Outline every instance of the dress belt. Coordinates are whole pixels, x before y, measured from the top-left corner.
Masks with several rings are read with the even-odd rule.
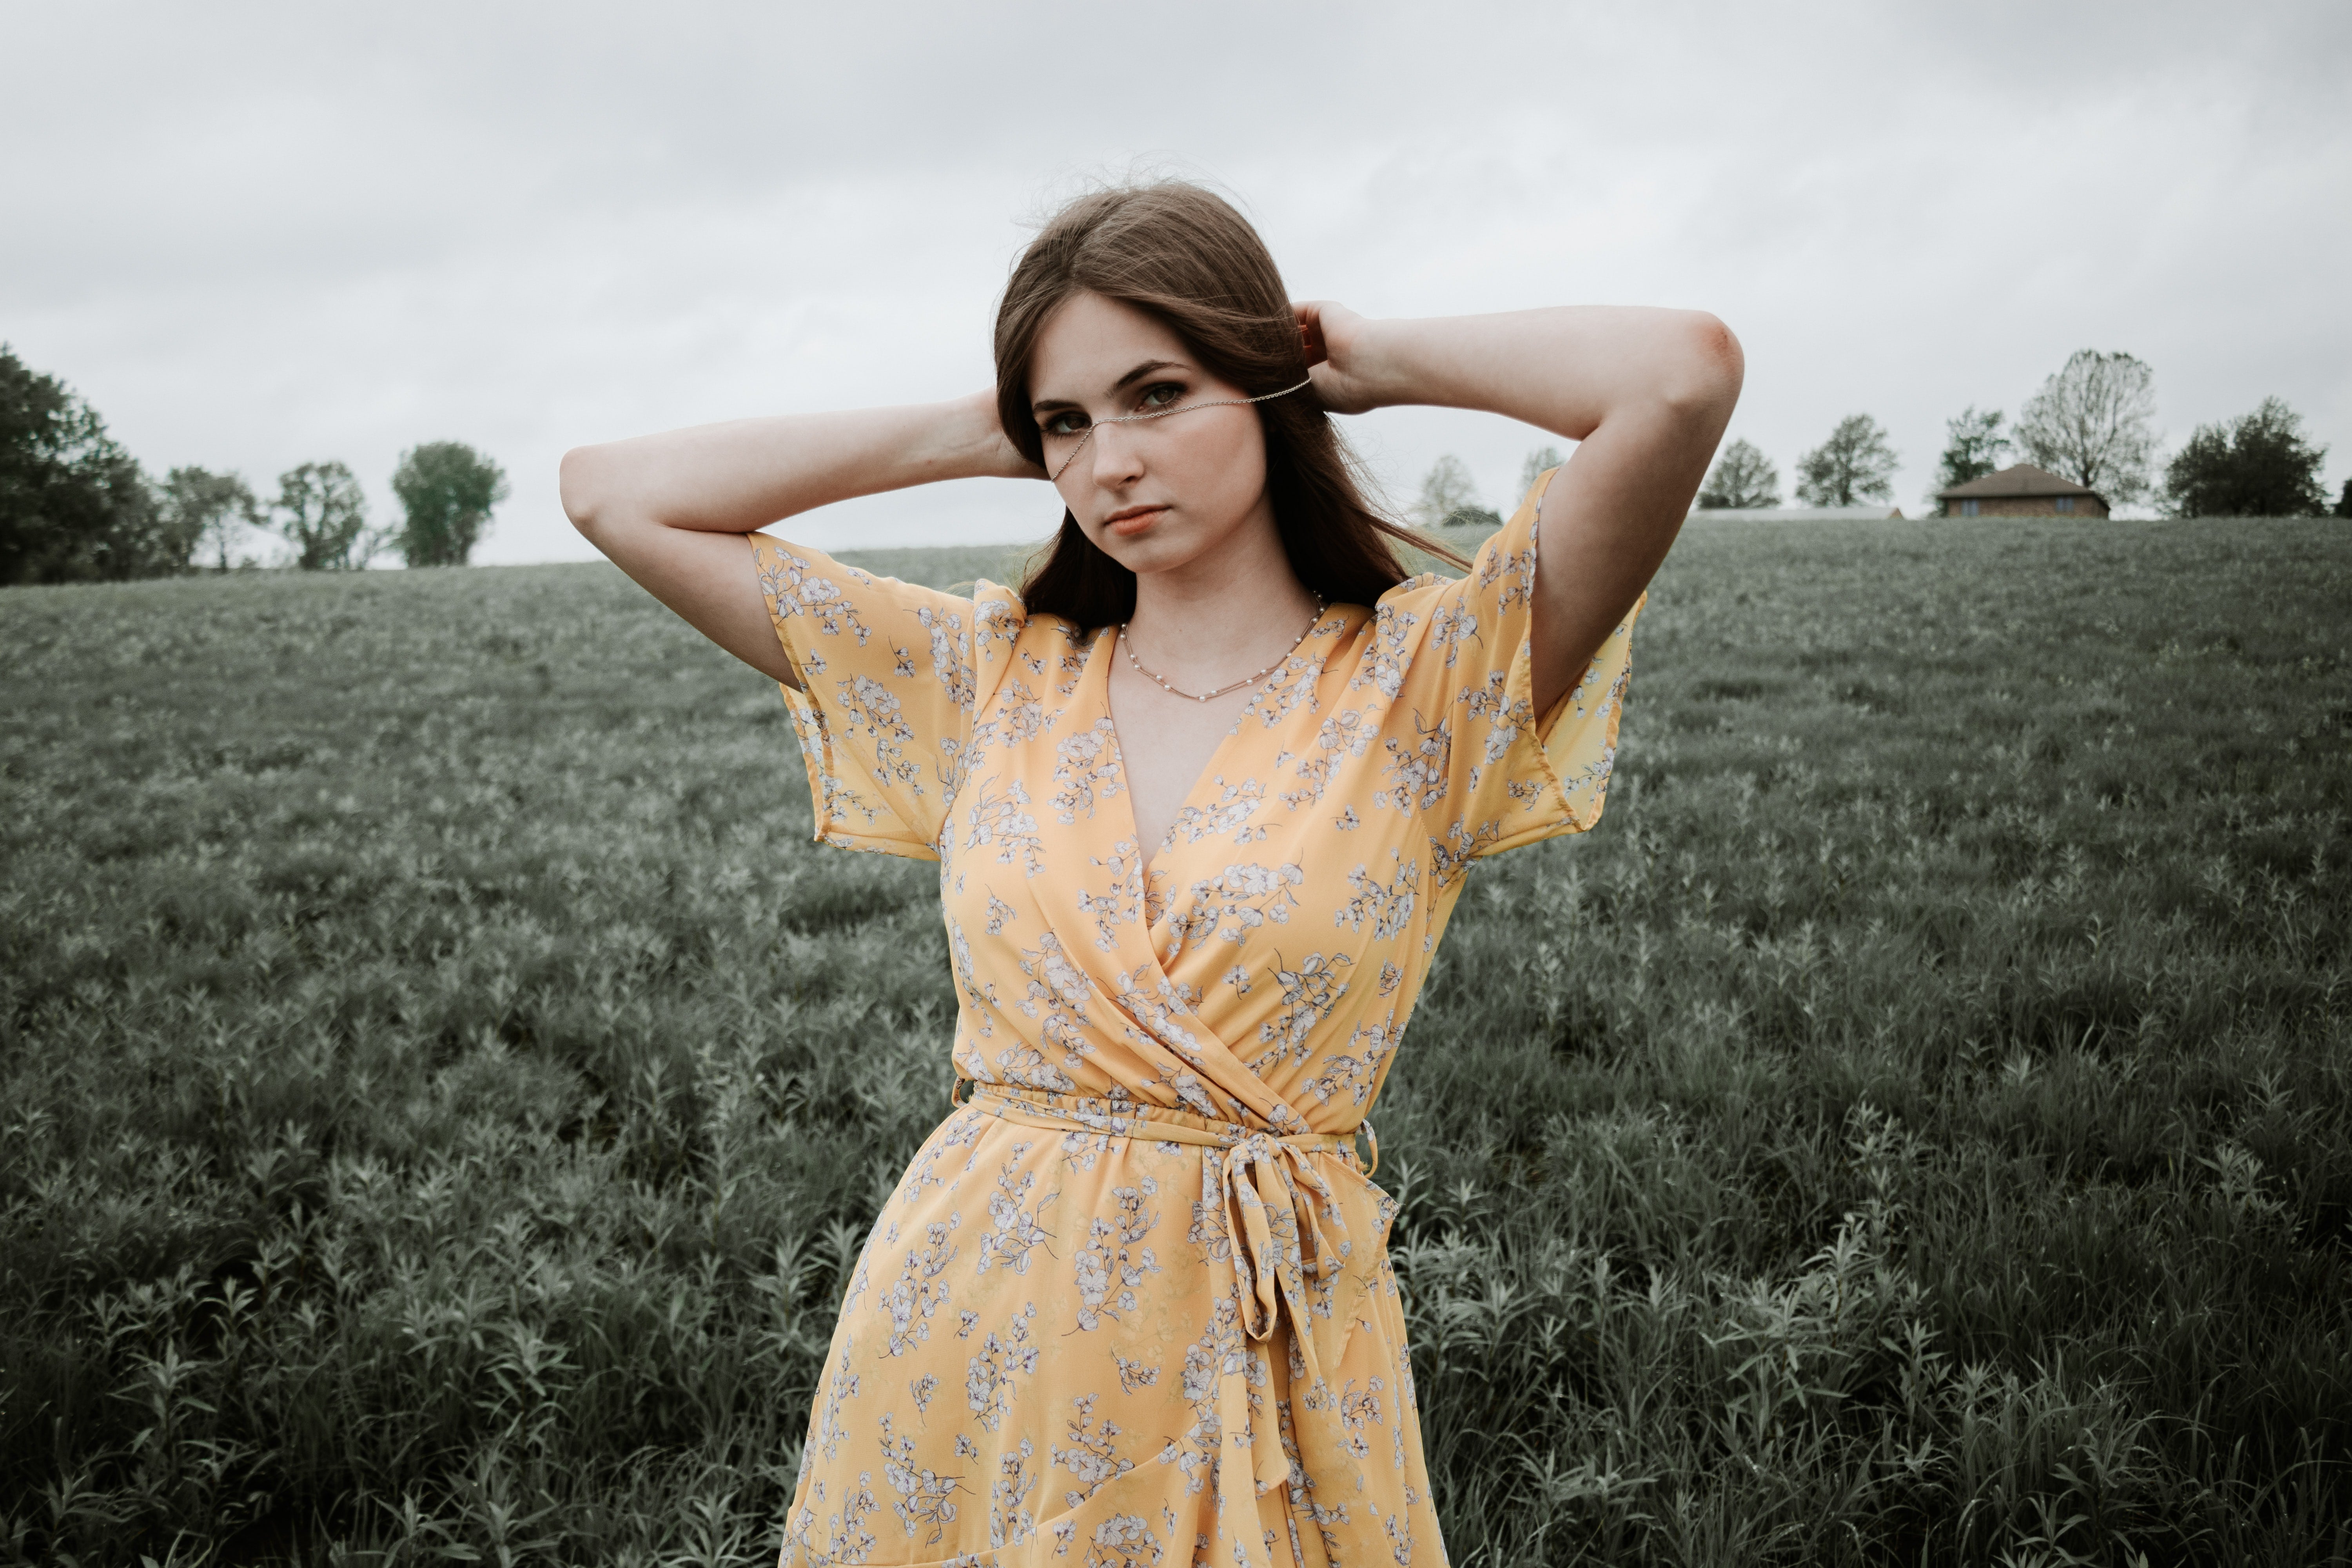
[[[1338,1366],[1367,1296],[1385,1287],[1386,1272],[1377,1263],[1394,1203],[1349,1161],[1318,1161],[1314,1156],[1353,1153],[1353,1133],[1281,1134],[1158,1106],[976,1082],[966,1110],[1039,1129],[1181,1143],[1202,1148],[1203,1180],[1190,1239],[1202,1246],[1233,1304],[1232,1323],[1253,1340],[1268,1341],[1283,1316],[1290,1318],[1292,1373],[1312,1391]],[[1258,1492],[1287,1480],[1290,1468],[1270,1414],[1255,1411],[1236,1334],[1229,1354],[1218,1347],[1220,1421],[1224,1443],[1247,1450]],[[1222,1309],[1209,1331],[1222,1342],[1229,1325]]]
[[[1370,1149],[1363,1174],[1376,1173],[1380,1155],[1376,1131],[1369,1118],[1347,1132],[1285,1135],[1146,1102],[1085,1096],[1006,1085],[986,1084],[958,1074],[950,1085],[950,1104],[961,1108],[972,1102],[974,1095],[991,1097],[1000,1107],[1013,1102],[1043,1119],[1031,1124],[1060,1130],[1075,1125],[1118,1136],[1140,1136],[1160,1141],[1223,1147],[1234,1146],[1253,1137],[1265,1137],[1317,1152],[1353,1152],[1355,1132],[1361,1131]]]

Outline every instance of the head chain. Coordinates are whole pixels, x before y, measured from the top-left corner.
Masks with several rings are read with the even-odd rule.
[[[1241,405],[1264,402],[1307,387],[1311,382],[1311,375],[1295,385],[1254,397],[1181,404],[1163,409],[1127,416],[1112,416],[1091,423],[1077,445],[1051,476],[1053,482],[1056,482],[1080,452],[1100,423],[1128,423],[1160,418],[1172,415],[1216,406]]]

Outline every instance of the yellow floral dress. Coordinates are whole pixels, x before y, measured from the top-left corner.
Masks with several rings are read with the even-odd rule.
[[[824,843],[936,860],[960,1009],[952,1051],[962,1101],[924,1143],[874,1227],[850,1280],[814,1410],[782,1560],[787,1565],[938,1563],[1134,1568],[1445,1563],[1423,1463],[1403,1319],[1384,1243],[1395,1205],[1370,1180],[1355,1147],[1474,858],[1593,825],[1603,808],[1639,604],[1552,712],[1531,711],[1528,641],[1537,504],[1548,475],[1460,581],[1423,575],[1363,606],[1334,605],[1241,712],[1143,873],[1106,687],[1117,634],[1026,612],[1013,591],[985,583],[968,599],[870,574],[755,533],[751,543],[779,637],[806,685],[791,702]]]

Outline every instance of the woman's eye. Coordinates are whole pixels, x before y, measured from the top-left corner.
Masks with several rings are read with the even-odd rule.
[[[1142,406],[1152,409],[1160,409],[1171,406],[1184,395],[1184,388],[1173,384],[1159,384],[1146,390],[1141,400]]]
[[[1044,428],[1047,434],[1061,436],[1076,435],[1083,427],[1083,416],[1066,411],[1050,416]]]

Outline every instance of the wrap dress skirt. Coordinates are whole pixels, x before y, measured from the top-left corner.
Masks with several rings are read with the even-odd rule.
[[[983,582],[969,598],[883,578],[755,533],[751,544],[778,637],[804,681],[791,703],[823,843],[936,861],[959,1007],[952,1048],[958,1104],[924,1143],[876,1222],[850,1279],[811,1417],[782,1560],[790,1568],[933,1563],[1132,1568],[1444,1563],[1421,1444],[1404,1317],[1385,1244],[1394,1203],[1370,1178],[1368,1118],[1473,859],[1592,825],[1601,813],[1627,683],[1633,609],[1552,710],[1531,708],[1529,625],[1543,477],[1461,580],[1423,575],[1363,605],[1333,605],[1239,714],[1143,870],[1106,686],[1117,633],[1026,612],[1014,592]]]

